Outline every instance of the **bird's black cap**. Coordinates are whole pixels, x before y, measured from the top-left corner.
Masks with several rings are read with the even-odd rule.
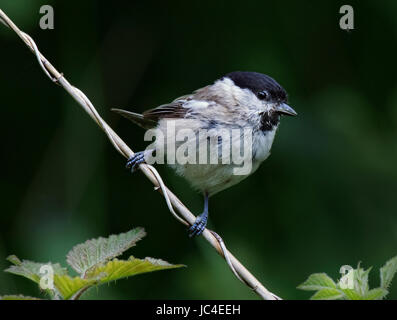
[[[258,96],[265,90],[270,96],[266,99],[273,102],[286,103],[287,101],[287,94],[285,90],[272,78],[264,74],[253,72],[236,71],[226,74],[225,77],[230,78],[234,83],[236,85],[244,89],[246,88],[251,90],[255,94]]]

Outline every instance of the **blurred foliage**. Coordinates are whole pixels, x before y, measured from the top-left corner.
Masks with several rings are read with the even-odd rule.
[[[112,106],[139,112],[161,104],[208,84],[228,72],[236,70],[258,71],[271,75],[288,91],[290,104],[298,113],[299,117],[283,119],[270,157],[252,177],[210,199],[210,227],[222,235],[228,247],[270,290],[287,299],[307,298],[306,293],[295,288],[308,275],[319,269],[336,278],[341,265],[353,264],[361,258],[375,266],[396,252],[397,228],[396,202],[397,179],[397,92],[396,69],[397,2],[393,0],[375,1],[348,1],[355,11],[355,30],[348,32],[339,29],[339,11],[342,1],[299,1],[287,0],[234,2],[228,1],[172,2],[145,1],[113,2],[96,1],[2,0],[0,6],[21,28],[32,36],[45,56],[75,85],[86,93],[107,121],[135,151],[144,150],[143,131],[109,112]],[[144,248],[135,248],[137,256],[146,252],[188,265],[187,269],[165,274],[159,272],[86,293],[88,298],[111,299],[216,299],[257,299],[255,295],[237,281],[226,265],[203,239],[189,240],[186,232],[170,215],[162,198],[140,173],[131,176],[124,169],[124,160],[112,148],[104,135],[65,92],[48,81],[30,52],[16,36],[0,24],[2,109],[2,172],[0,183],[2,198],[0,221],[0,269],[6,269],[5,257],[14,252],[31,260],[60,261],[74,244],[102,234],[118,233],[129,228],[132,222],[144,226],[150,235]],[[167,184],[195,213],[202,210],[202,197],[188,188],[186,182],[164,166],[157,166]],[[33,296],[37,295],[37,287],[0,272],[1,292],[21,292]],[[55,11],[55,30],[39,29],[39,6],[52,4]],[[388,298],[397,298],[397,290],[392,290]]]
[[[376,288],[370,289],[368,277],[372,267],[366,270],[360,267],[360,263],[356,269],[354,269],[350,266],[342,266],[340,269],[342,276],[338,282],[336,282],[325,273],[317,273],[310,275],[308,279],[297,287],[302,290],[315,291],[317,292],[309,299],[314,300],[380,300],[385,298],[389,293],[388,289],[397,270],[397,256],[388,261],[380,270],[380,286]]]

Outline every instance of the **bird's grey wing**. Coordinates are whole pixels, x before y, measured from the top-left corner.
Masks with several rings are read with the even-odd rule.
[[[166,118],[184,118],[186,114],[189,109],[184,107],[186,100],[174,100],[174,101],[168,104],[160,105],[160,106],[153,109],[148,110],[143,113],[143,117],[146,119],[157,122],[161,119]]]
[[[112,111],[117,113],[144,128],[149,129],[155,127],[160,119],[165,118],[184,118],[189,108],[186,108],[183,106],[186,100],[176,100],[168,104],[161,105],[153,109],[148,110],[141,114],[136,113],[125,110],[119,109],[111,109]]]
[[[113,109],[111,110],[119,114],[144,128],[150,128],[155,127],[157,123],[160,119],[167,118],[185,118],[186,114],[200,104],[191,103],[197,98],[201,100],[205,98],[205,94],[204,93],[208,91],[209,86],[203,88],[196,90],[194,93],[182,96],[176,99],[170,103],[161,105],[155,108],[146,111],[142,114],[139,114],[119,109]],[[211,98],[208,94],[207,98]]]

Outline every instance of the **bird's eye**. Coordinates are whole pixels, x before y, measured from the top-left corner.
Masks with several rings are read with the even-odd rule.
[[[261,100],[267,100],[269,98],[269,94],[268,91],[264,90],[262,92],[261,90],[258,94],[258,98]]]

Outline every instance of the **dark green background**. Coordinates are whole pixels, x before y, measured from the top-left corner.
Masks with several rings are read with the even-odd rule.
[[[299,113],[299,117],[283,119],[270,157],[252,177],[212,198],[210,202],[210,227],[223,236],[229,249],[272,291],[287,299],[308,298],[311,294],[295,289],[312,272],[326,272],[334,278],[339,277],[339,269],[343,264],[374,266],[370,279],[371,286],[378,286],[378,268],[389,258],[397,254],[397,94],[396,65],[397,1],[349,1],[355,11],[355,29],[349,33],[339,28],[339,9],[346,1],[202,1],[198,2],[1,0],[0,6],[20,28],[32,36],[45,56],[75,85],[85,92],[106,120],[135,151],[144,150],[143,131],[108,111],[113,107],[119,107],[139,112],[166,102],[210,83],[227,72],[241,70],[262,72],[273,76],[288,91],[290,104]],[[72,246],[87,239],[126,231],[136,226],[144,227],[149,235],[128,253],[140,257],[150,256],[185,264],[187,268],[138,276],[90,291],[85,298],[112,299],[257,299],[256,295],[236,280],[227,266],[204,239],[189,240],[185,229],[170,214],[163,199],[141,173],[130,175],[124,168],[125,161],[111,146],[105,136],[64,90],[50,82],[39,67],[35,58],[16,35],[0,25],[1,159],[0,270],[9,266],[4,257],[10,254],[39,262],[60,261],[65,265],[65,255]],[[194,213],[202,212],[202,198],[168,168],[157,166],[167,184]],[[0,271],[0,294],[15,293],[38,295],[36,286],[21,278]],[[39,7],[44,4],[52,4],[55,11],[55,30],[39,29]],[[390,298],[397,298],[397,285],[393,285]]]

